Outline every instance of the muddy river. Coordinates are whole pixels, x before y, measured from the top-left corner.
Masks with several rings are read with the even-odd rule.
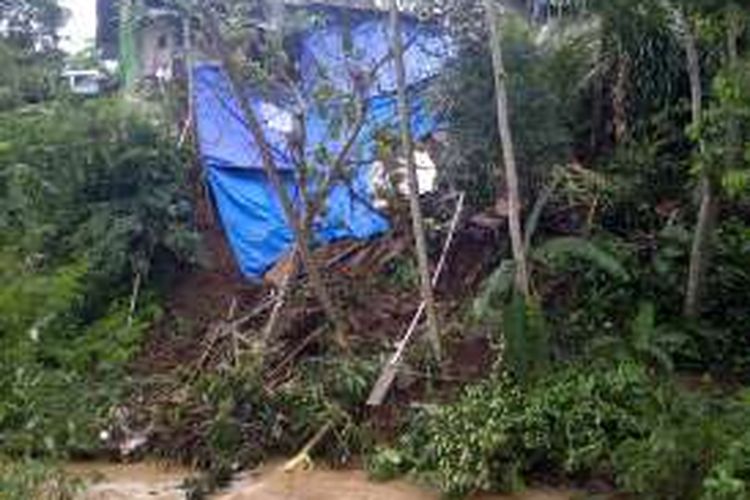
[[[278,467],[270,467],[257,473],[241,475],[225,490],[214,495],[213,500],[438,500],[441,496],[435,492],[400,481],[377,483],[369,481],[365,473],[361,471],[334,471],[317,469],[308,471],[283,472]],[[152,463],[129,464],[86,463],[69,466],[69,472],[85,480],[88,485],[81,500],[180,500],[185,498],[185,493],[180,487],[184,480],[191,475],[189,470]],[[553,490],[535,490],[512,496],[477,496],[474,500],[561,500],[573,498],[574,494]]]

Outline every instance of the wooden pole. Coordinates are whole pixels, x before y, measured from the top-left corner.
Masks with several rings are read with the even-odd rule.
[[[394,60],[396,72],[400,130],[403,153],[406,157],[407,176],[409,191],[409,198],[412,222],[421,288],[421,293],[427,315],[428,327],[428,335],[435,359],[441,361],[441,351],[439,327],[433,291],[431,283],[424,226],[419,197],[419,186],[415,163],[413,139],[411,133],[411,119],[406,87],[406,73],[403,55],[404,51],[397,0],[390,0],[390,12],[391,32]]]
[[[515,281],[517,290],[527,299],[529,295],[529,282],[526,255],[525,257],[523,232],[521,222],[521,208],[519,182],[516,164],[513,142],[508,113],[508,102],[506,84],[506,77],[501,46],[502,40],[500,21],[494,0],[485,0],[487,22],[490,32],[490,42],[493,62],[495,83],[498,128],[502,146],[508,197],[508,216],[513,256],[516,270]]]

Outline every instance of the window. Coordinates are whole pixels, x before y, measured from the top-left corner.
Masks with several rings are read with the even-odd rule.
[[[167,7],[167,3],[163,0],[146,0],[144,5],[148,8],[156,8],[158,9]]]

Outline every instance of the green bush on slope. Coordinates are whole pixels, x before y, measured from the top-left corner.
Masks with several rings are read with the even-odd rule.
[[[471,387],[454,403],[417,415],[396,447],[380,449],[368,462],[370,471],[381,480],[406,473],[438,487],[449,496],[460,497],[482,490],[504,491],[522,488],[527,478],[539,476],[576,481],[597,477],[610,478],[614,486],[644,498],[699,498],[704,499],[743,498],[750,479],[750,469],[747,465],[747,436],[740,422],[750,417],[750,405],[738,399],[730,403],[704,395],[685,395],[672,385],[652,378],[646,368],[631,362],[620,362],[612,366],[580,365],[559,369],[523,389],[507,379],[493,380]]]
[[[128,111],[123,103],[101,99],[73,105],[57,103],[10,112],[0,116],[0,353],[0,452],[18,455],[60,454],[96,448],[99,430],[126,381],[124,367],[140,347],[141,340],[151,321],[160,314],[155,286],[169,277],[169,270],[190,259],[194,245],[185,158],[152,124]],[[136,275],[141,275],[143,283],[135,311],[131,311],[130,297]]]

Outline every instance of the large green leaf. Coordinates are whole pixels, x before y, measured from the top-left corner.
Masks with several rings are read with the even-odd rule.
[[[500,311],[504,303],[513,289],[514,282],[515,266],[513,260],[504,260],[492,274],[486,280],[480,293],[474,301],[473,306],[473,311],[475,318],[482,320],[487,319],[496,314]]]
[[[549,240],[535,249],[531,254],[534,259],[552,267],[569,259],[583,260],[614,277],[624,280],[628,279],[628,273],[621,263],[611,254],[590,241],[582,238],[572,237],[564,237]]]

